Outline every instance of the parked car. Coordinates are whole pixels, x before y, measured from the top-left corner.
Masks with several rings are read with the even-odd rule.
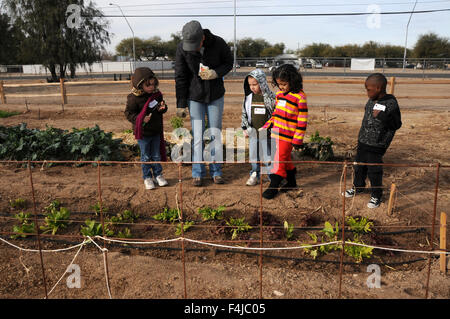
[[[258,68],[268,68],[269,66],[269,64],[267,62],[260,60],[258,62],[257,60],[255,67]]]

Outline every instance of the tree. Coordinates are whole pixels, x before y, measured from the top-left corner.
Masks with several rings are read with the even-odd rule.
[[[275,56],[283,54],[285,47],[284,43],[278,43],[274,45],[269,47],[266,47],[260,54],[261,57],[275,57]]]
[[[256,39],[248,38],[244,38],[242,39],[237,41],[237,57],[241,58],[252,57],[259,57],[264,49],[270,47],[271,45],[265,40],[260,38]]]
[[[2,13],[0,16],[0,64],[12,64],[21,63],[18,59],[19,43],[19,36],[17,28],[11,23],[10,17],[6,14]]]
[[[23,60],[32,60],[49,68],[53,81],[57,81],[57,68],[59,68],[59,77],[65,78],[67,68],[71,69],[71,76],[75,76],[75,66],[86,64],[91,65],[100,59],[101,52],[105,49],[105,45],[110,43],[108,28],[109,24],[102,16],[101,12],[90,1],[87,6],[84,0],[4,0],[3,4],[10,14],[18,28],[23,32],[24,37],[20,43],[21,47],[20,54]],[[65,13],[70,4],[78,5],[81,9],[81,22],[78,27],[72,28],[66,23],[70,15]]]
[[[304,56],[305,57],[317,57],[330,56],[329,54],[332,48],[331,45],[322,43],[314,43],[304,47],[301,51],[300,49],[300,55]]]
[[[450,58],[450,43],[448,38],[440,37],[434,33],[427,33],[429,34],[424,34],[420,36],[415,45],[413,50],[413,54],[415,58]]]

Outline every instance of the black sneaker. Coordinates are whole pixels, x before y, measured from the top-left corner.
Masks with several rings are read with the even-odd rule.
[[[381,199],[373,197],[372,196],[368,204],[367,203],[367,207],[373,209],[371,208],[376,208],[380,206],[381,200]]]

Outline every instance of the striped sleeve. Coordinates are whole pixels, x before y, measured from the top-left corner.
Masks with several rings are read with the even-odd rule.
[[[292,143],[295,145],[302,145],[303,143],[304,138],[307,126],[308,116],[308,109],[307,105],[306,96],[304,93],[300,93],[302,94],[299,94],[298,107],[297,125],[293,138]]]

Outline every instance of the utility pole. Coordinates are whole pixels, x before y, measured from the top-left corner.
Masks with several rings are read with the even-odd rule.
[[[134,32],[132,28],[122,10],[120,6],[116,4],[112,3],[108,4],[112,6],[117,6],[121,12],[123,17],[124,17],[132,33],[132,41],[133,49],[132,47],[133,53],[133,63],[132,72],[133,74],[136,68],[136,63],[135,46],[135,37]]]

